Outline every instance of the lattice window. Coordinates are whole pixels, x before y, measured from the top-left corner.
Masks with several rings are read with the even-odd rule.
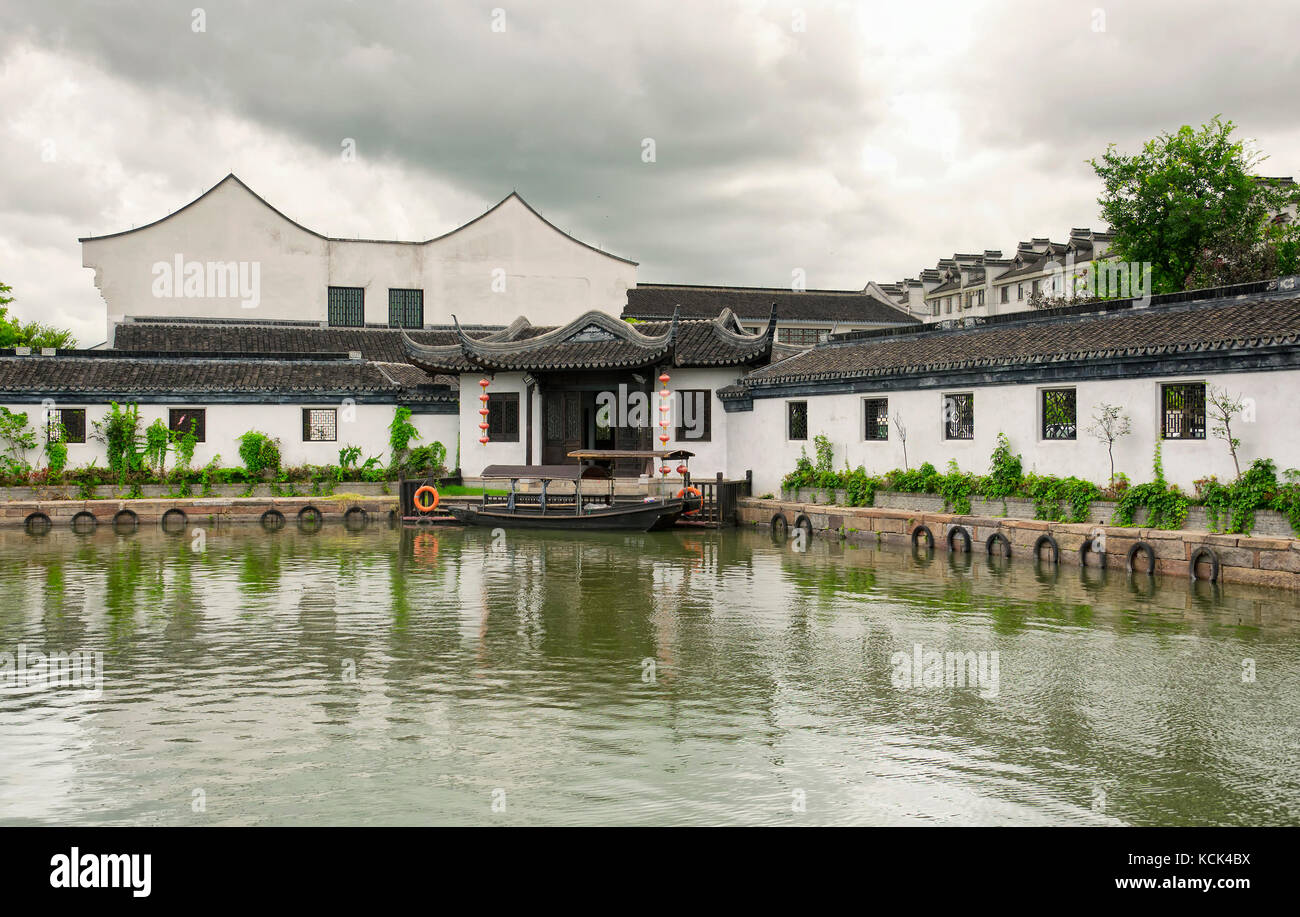
[[[303,442],[332,442],[337,440],[337,414],[336,409],[303,409]]]
[[[1076,389],[1048,389],[1042,391],[1041,413],[1042,419],[1042,439],[1047,440],[1075,440],[1077,436],[1077,406]]]
[[[888,440],[889,436],[888,415],[888,399],[884,398],[864,399],[864,439],[870,441],[879,441]]]
[[[389,326],[396,328],[410,328],[417,329],[422,328],[424,323],[423,300],[423,289],[389,289]]]
[[[364,288],[328,287],[328,322],[329,326],[360,327],[364,325]]]
[[[47,442],[86,443],[86,409],[64,409],[53,409],[49,411],[47,422]]]
[[[1206,439],[1206,387],[1204,383],[1162,384],[1162,437],[1166,439]]]
[[[178,435],[182,436],[191,429],[192,424],[197,443],[205,443],[206,435],[205,409],[182,408],[169,410],[169,430]]]
[[[787,434],[789,440],[808,440],[808,406],[806,401],[792,401],[787,403]]]
[[[950,440],[969,440],[974,438],[974,418],[973,393],[950,393],[944,395],[944,438]]]
[[[517,442],[519,438],[519,393],[489,393],[488,410],[488,436],[491,441],[500,442]]]
[[[805,346],[818,344],[829,333],[829,329],[819,328],[786,327],[778,329],[777,340],[782,343]]]
[[[712,394],[711,390],[689,390],[683,389],[678,392],[677,418],[678,422],[675,433],[675,440],[695,443],[711,441],[711,408]]]

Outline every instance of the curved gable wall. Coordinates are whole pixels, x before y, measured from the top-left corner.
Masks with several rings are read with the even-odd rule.
[[[626,289],[635,285],[635,264],[595,250],[555,229],[513,194],[474,221],[435,239],[418,243],[329,239],[299,225],[272,208],[231,175],[193,203],[152,224],[115,235],[83,239],[83,266],[95,268],[95,282],[107,304],[109,340],[115,324],[130,316],[200,317],[225,319],[327,321],[327,288],[332,285],[365,288],[365,321],[384,325],[388,320],[388,288],[423,288],[426,324],[449,324],[454,313],[462,323],[504,325],[522,313],[541,324],[563,324],[593,307],[618,315],[626,301]],[[257,296],[226,295],[206,284],[199,295],[160,295],[155,264],[173,265],[178,254],[186,262],[208,262],[243,263],[244,277],[257,280]]]

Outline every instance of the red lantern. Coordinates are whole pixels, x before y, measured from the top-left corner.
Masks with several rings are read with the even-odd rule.
[[[680,464],[676,469],[677,473],[684,476],[688,472],[688,467],[684,464]]]

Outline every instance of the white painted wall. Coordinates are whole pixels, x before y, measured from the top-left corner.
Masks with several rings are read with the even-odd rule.
[[[335,402],[305,402],[297,404],[206,404],[195,401],[180,401],[170,404],[140,404],[140,432],[159,418],[166,424],[170,408],[204,408],[206,412],[206,442],[197,444],[192,466],[200,467],[219,455],[219,464],[228,467],[240,466],[237,437],[252,429],[279,439],[283,465],[292,466],[307,464],[337,464],[339,449],[348,444],[362,447],[362,460],[374,454],[387,464],[389,431],[395,408],[393,404],[357,404],[348,409]],[[106,445],[94,439],[93,421],[102,422],[109,411],[108,404],[66,401],[54,405],[61,408],[85,408],[87,419],[87,443],[69,443],[68,468],[89,465],[93,459],[100,468],[107,465]],[[440,440],[447,449],[449,469],[455,464],[457,415],[412,414],[412,422],[424,437],[413,444],[419,446]],[[310,406],[337,409],[338,440],[334,442],[304,442],[302,438],[302,409]],[[13,412],[27,413],[29,425],[37,430],[38,447],[25,456],[34,467],[46,465],[44,448],[45,412],[41,404],[4,403]],[[168,468],[174,464],[174,456],[169,453]]]
[[[813,437],[822,432],[833,441],[835,469],[862,465],[873,474],[903,467],[903,445],[891,420],[900,411],[907,430],[907,457],[912,469],[927,461],[943,472],[951,458],[964,470],[986,475],[997,434],[1005,431],[1014,450],[1022,455],[1026,472],[1082,477],[1104,486],[1109,473],[1106,446],[1085,433],[1098,402],[1122,405],[1131,420],[1132,434],[1116,442],[1115,471],[1126,473],[1134,484],[1151,481],[1153,450],[1160,431],[1159,404],[1161,383],[1204,381],[1254,401],[1254,422],[1237,422],[1232,432],[1243,441],[1239,451],[1243,471],[1254,458],[1271,457],[1281,469],[1300,465],[1300,409],[1294,394],[1300,390],[1300,371],[1277,371],[1076,383],[1080,431],[1076,441],[1045,441],[1040,438],[1040,389],[1065,387],[1069,384],[982,386],[885,393],[840,394],[791,398],[755,398],[753,411],[728,414],[728,475],[736,478],[753,469],[755,493],[778,492],[781,478],[794,468],[802,447],[815,459]],[[1212,474],[1229,481],[1236,475],[1225,443],[1208,435],[1206,440],[1166,440],[1162,452],[1166,478],[1191,493],[1194,480]],[[949,392],[974,392],[975,439],[966,441],[943,440],[943,397]],[[892,428],[888,442],[864,442],[861,401],[870,397],[888,397]],[[786,439],[786,405],[789,400],[807,400],[809,415],[807,443]]]
[[[484,374],[460,374],[459,426],[461,449],[461,470],[465,477],[477,477],[486,466],[496,464],[526,465],[526,444],[527,428],[523,373],[500,372],[490,377],[489,394],[497,393],[518,392],[520,397],[519,440],[514,442],[490,441],[486,445],[479,442],[483,434],[478,425],[484,418],[478,413],[482,405],[479,398],[483,390],[479,384]],[[540,405],[534,397],[534,440],[533,464],[540,463],[540,446],[541,422]]]
[[[425,324],[449,324],[453,313],[465,324],[505,325],[523,313],[535,324],[562,324],[595,307],[619,315],[635,282],[636,265],[585,246],[544,221],[513,193],[484,216],[441,237],[421,243],[329,239],[296,225],[260,200],[235,178],[228,177],[191,205],[151,225],[111,237],[92,238],[83,242],[83,265],[95,269],[95,282],[107,304],[108,334],[126,316],[200,317],[229,319],[326,321],[328,286],[364,287],[366,322],[388,323],[388,288],[424,289]],[[247,262],[258,266],[259,292],[257,305],[247,308],[238,296],[162,297],[155,295],[155,263],[172,262],[179,254],[187,261]]]

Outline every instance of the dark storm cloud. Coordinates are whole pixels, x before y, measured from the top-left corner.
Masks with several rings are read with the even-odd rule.
[[[792,34],[788,9],[752,13],[739,6],[655,3],[630,8],[599,3],[503,4],[506,31],[493,32],[493,4],[205,3],[206,33],[194,34],[189,3],[162,13],[158,4],[124,2],[94,14],[72,15],[61,5],[41,5],[23,17],[6,17],[5,31],[85,57],[135,83],[199,97],[326,150],[337,150],[343,137],[355,138],[362,156],[393,158],[437,173],[490,200],[515,187],[548,212],[558,207],[571,222],[598,226],[609,213],[623,217],[601,234],[608,247],[657,257],[655,237],[674,223],[765,219],[765,211],[798,209],[786,188],[777,201],[712,191],[727,174],[856,156],[868,105],[858,68],[860,49],[851,15],[832,11],[812,13],[807,33]],[[656,163],[642,162],[643,138],[656,142]]]
[[[855,286],[912,275],[953,250],[1010,249],[1017,239],[1096,224],[1096,182],[1084,161],[1115,141],[1130,148],[1147,136],[1223,112],[1273,155],[1269,173],[1300,172],[1300,127],[1295,122],[1300,3],[1268,0],[1240,7],[1204,2],[879,4],[734,2],[537,3],[317,2],[52,3],[0,1],[6,116],[0,124],[12,160],[0,180],[0,251],[22,268],[27,242],[47,250],[66,231],[67,264],[80,264],[75,234],[157,218],[234,169],[267,177],[254,188],[314,228],[341,235],[410,222],[420,238],[453,228],[468,201],[489,204],[515,188],[564,230],[641,263],[641,280],[785,285],[798,267],[813,286]],[[30,147],[49,130],[74,152],[57,170],[41,166]],[[345,179],[330,170],[344,138],[355,138],[362,168]],[[39,302],[51,269],[25,278],[24,303]],[[87,283],[79,276],[59,279],[61,304]],[[642,139],[654,138],[657,162],[642,162]],[[47,104],[65,115],[56,127],[43,124]],[[205,11],[205,32],[192,31],[194,8]],[[417,177],[455,194],[413,189]],[[495,8],[504,9],[505,32],[492,31]],[[31,75],[32,55],[51,72]]]

